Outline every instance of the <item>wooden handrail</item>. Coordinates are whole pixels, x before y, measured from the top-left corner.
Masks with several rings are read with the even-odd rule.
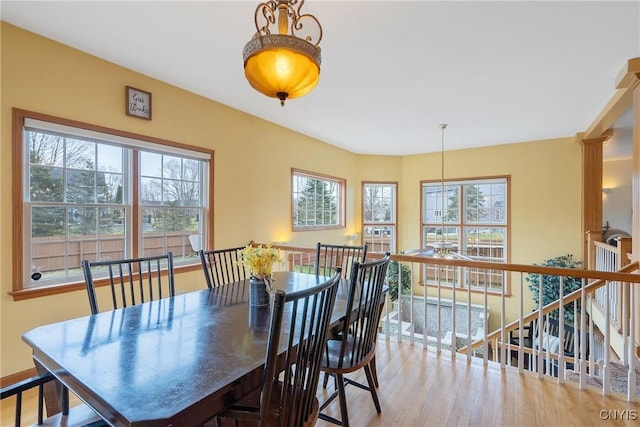
[[[585,294],[591,293],[598,289],[606,284],[608,280],[600,279],[585,286],[584,289]],[[582,297],[583,288],[579,288],[563,298],[563,305],[566,305]],[[546,305],[541,309],[543,316],[558,309],[561,301],[557,300]],[[539,310],[535,310],[527,314],[522,317],[522,323],[528,323],[539,317]],[[504,326],[505,334],[519,328],[520,318]],[[639,270],[639,262],[635,262],[626,266],[619,271],[627,275],[627,272]],[[487,342],[498,338],[502,333],[502,327],[486,335]],[[484,342],[484,338],[471,343],[471,349],[477,349]],[[466,346],[459,349],[459,353],[466,351]],[[640,277],[638,274],[632,274],[638,277]]]
[[[402,262],[428,264],[507,271],[513,273],[550,275],[595,280],[584,287],[585,294],[589,294],[602,287],[608,282],[615,281],[630,283],[640,283],[640,274],[635,273],[639,268],[639,263],[635,262],[627,265],[616,272],[606,272],[588,269],[579,269],[493,262],[457,259],[434,258],[414,255],[392,254],[390,260]],[[504,327],[491,332],[485,338],[476,340],[470,344],[472,349],[478,349],[486,341],[490,342],[500,338],[503,330],[508,333],[519,328],[521,320],[517,318]],[[539,309],[522,316],[522,323],[529,323],[540,316],[540,309],[544,315],[560,308],[560,301],[555,301]],[[293,246],[273,243],[272,247],[291,252],[315,253],[315,248]],[[571,303],[582,297],[583,287],[563,297],[563,305]],[[382,254],[368,253],[367,258],[375,259],[383,256]],[[461,348],[457,351],[463,353],[468,350],[468,345]],[[257,245],[258,243],[250,242]]]
[[[632,274],[627,272],[636,270],[632,268],[626,268],[619,271],[621,272],[606,272],[594,270],[582,269],[574,269],[533,265],[504,263],[483,261],[455,259],[435,258],[414,255],[392,254],[390,259],[395,261],[406,262],[468,267],[473,268],[499,270],[514,272],[519,273],[551,275],[599,280],[628,282],[635,283],[640,283],[640,274]],[[315,252],[316,248],[290,246],[278,244],[270,244],[274,247],[282,250],[304,252]],[[382,257],[384,254],[368,253],[367,258],[373,258]]]

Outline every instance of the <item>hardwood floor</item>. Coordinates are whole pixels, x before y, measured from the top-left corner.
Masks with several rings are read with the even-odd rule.
[[[530,374],[520,374],[513,368],[502,370],[499,365],[491,362],[485,367],[480,359],[469,362],[459,354],[453,361],[447,351],[438,355],[434,349],[423,350],[421,346],[379,340],[377,353],[378,375],[380,384],[379,393],[382,413],[377,415],[369,392],[347,385],[350,426],[598,426],[636,426],[640,424],[640,402],[626,402],[624,396],[616,395],[603,397],[600,390],[594,389],[579,390],[576,383],[557,384],[554,379],[540,379]],[[2,401],[1,426],[11,426],[13,422],[13,401]],[[35,407],[36,393],[25,395],[23,405],[27,408]],[[337,399],[324,411],[339,418],[339,405]],[[23,415],[25,426],[35,422],[35,411]],[[330,423],[318,420],[317,427],[329,427]],[[365,382],[363,372],[353,378]],[[329,392],[320,390],[318,394],[320,398]],[[334,390],[331,380],[327,390]],[[72,398],[72,405],[79,402]]]
[[[378,416],[369,392],[347,385],[347,395],[350,425],[354,427],[365,426],[603,426],[640,426],[640,402],[628,402],[620,395],[603,397],[600,390],[594,389],[580,390],[575,383],[559,384],[552,378],[539,379],[530,373],[520,374],[513,368],[502,370],[499,364],[491,362],[485,367],[481,359],[474,359],[468,364],[465,356],[458,355],[452,360],[449,352],[443,351],[439,357],[433,348],[425,350],[420,346],[381,340],[378,344],[376,357],[380,387],[378,391],[382,412]],[[339,405],[336,399],[324,412],[339,418]],[[316,425],[320,427],[328,427],[334,425],[320,420]],[[366,384],[363,372],[353,378]],[[334,390],[330,380],[328,389]],[[320,390],[319,398],[326,394]]]

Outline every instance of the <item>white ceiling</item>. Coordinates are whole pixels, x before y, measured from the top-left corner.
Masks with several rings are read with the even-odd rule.
[[[350,1],[306,0],[302,11],[316,15],[323,27],[321,79],[318,85],[308,96],[288,101],[285,107],[253,90],[243,76],[241,50],[255,31],[253,16],[258,1],[1,1],[0,19],[99,57],[355,153],[402,155],[440,151],[441,137],[438,123],[447,123],[446,149],[454,149],[571,136],[586,130],[615,91],[615,79],[630,58],[640,56],[640,1],[440,1]]]

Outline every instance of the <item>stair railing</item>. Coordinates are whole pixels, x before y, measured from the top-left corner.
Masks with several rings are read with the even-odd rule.
[[[586,378],[598,372],[587,352],[587,338],[589,351],[593,350],[597,330],[590,321],[587,325],[587,296],[615,281],[629,283],[630,291],[639,292],[640,276],[637,262],[618,272],[604,272],[585,269],[572,269],[460,259],[436,258],[403,254],[392,254],[391,259],[400,265],[396,270],[397,300],[393,305],[388,299],[381,321],[381,331],[387,339],[394,337],[399,341],[407,341],[412,345],[420,344],[439,353],[450,350],[450,357],[481,357],[485,364],[495,360],[504,368],[511,364],[511,351],[518,352],[518,370],[523,371],[522,362],[525,353],[537,361],[532,370],[539,376],[554,376],[560,384],[565,381],[565,365],[572,364],[579,374],[580,387],[586,387]],[[539,325],[544,325],[544,318],[554,311],[562,312],[568,303],[578,308],[578,301],[583,302],[578,311],[579,325],[574,325],[575,334],[573,355],[566,356],[563,351],[553,352],[544,346],[542,333],[537,335],[538,345],[531,348],[509,345],[510,331],[517,331],[522,337],[525,326],[537,318]],[[524,313],[531,305],[530,294],[526,288],[525,279],[530,274],[580,278],[583,282],[582,288],[567,295],[561,295],[561,299],[536,311]],[[313,271],[315,248],[272,244],[282,250],[284,263],[277,268],[290,271]],[[604,373],[603,393],[609,394],[611,390],[607,382],[608,359],[599,367]],[[402,272],[405,268],[408,272],[409,286],[402,282],[407,280]],[[369,253],[368,258],[374,259],[382,254]],[[563,333],[564,322],[560,322],[560,337]],[[475,330],[470,326],[474,323],[481,325]],[[640,305],[629,314],[640,310]],[[608,334],[603,331],[605,341]]]

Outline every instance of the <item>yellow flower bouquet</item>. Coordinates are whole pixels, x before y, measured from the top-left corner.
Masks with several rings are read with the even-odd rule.
[[[266,246],[260,245],[256,246],[248,245],[239,251],[244,265],[249,270],[251,275],[259,279],[270,279],[271,277],[273,265],[277,262],[282,263],[279,250],[272,247],[271,245],[267,244]]]

